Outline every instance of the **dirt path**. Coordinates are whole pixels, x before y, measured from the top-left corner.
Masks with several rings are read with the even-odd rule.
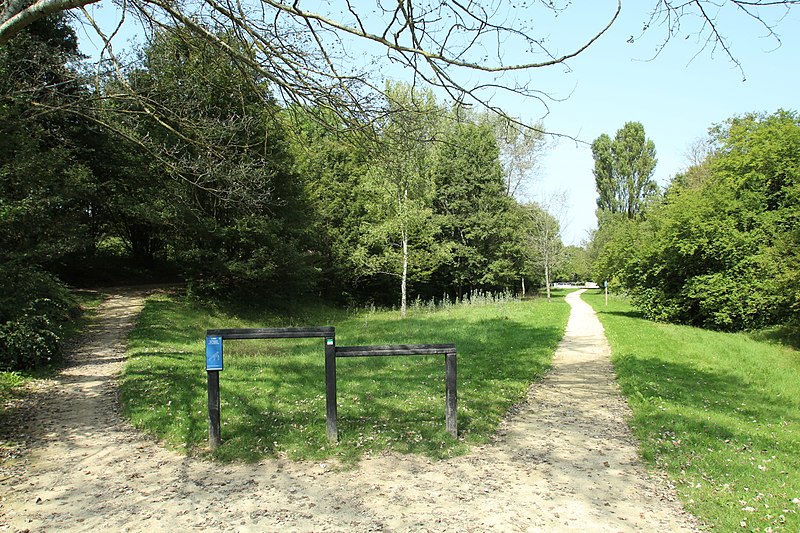
[[[325,463],[295,463],[273,459],[256,465],[220,465],[176,455],[145,440],[118,418],[113,377],[122,368],[123,340],[142,304],[141,295],[116,295],[103,305],[94,333],[63,376],[35,395],[26,413],[31,452],[21,461],[6,464],[0,474],[0,530],[45,530],[182,531],[196,529],[251,531],[599,531],[692,531],[695,521],[681,509],[664,481],[648,476],[636,458],[635,443],[624,421],[628,410],[617,390],[602,327],[589,306],[573,293],[566,298],[573,307],[565,337],[556,353],[553,371],[531,389],[528,400],[505,422],[497,443],[474,450],[469,456],[436,462],[414,456],[389,455],[363,460],[354,470],[338,470]]]

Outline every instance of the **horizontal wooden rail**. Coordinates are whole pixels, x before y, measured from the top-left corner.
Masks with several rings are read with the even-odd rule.
[[[356,346],[336,347],[336,357],[354,357],[387,356],[422,355],[447,355],[456,353],[456,348],[454,344],[421,344],[417,345],[386,345],[364,346]]]
[[[334,360],[331,365],[333,372],[332,378],[335,384],[336,379],[335,372],[335,358],[346,357],[400,356],[431,355],[445,355],[445,407],[446,429],[453,437],[457,439],[457,352],[454,344],[413,344],[411,345],[385,345],[363,346],[350,346],[336,347],[334,351]],[[331,431],[335,435],[339,435],[334,417]]]
[[[223,340],[236,339],[265,339],[288,338],[309,338],[334,337],[335,333],[335,327],[308,327],[306,328],[250,328],[228,329],[208,329],[206,335],[209,336],[221,336]]]

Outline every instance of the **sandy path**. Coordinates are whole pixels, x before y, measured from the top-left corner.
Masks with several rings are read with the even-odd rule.
[[[615,383],[604,333],[591,308],[574,293],[566,298],[573,307],[565,336],[555,356],[553,371],[531,389],[528,400],[507,419],[496,443],[475,450],[467,456],[444,461],[392,454],[363,460],[356,468],[344,471],[322,464],[269,460],[256,465],[223,466],[177,455],[145,440],[118,418],[112,376],[121,369],[122,341],[143,302],[139,295],[117,295],[105,303],[92,338],[76,356],[76,363],[27,406],[21,406],[32,438],[24,461],[7,462],[0,473],[0,530],[96,530],[102,528],[117,531],[216,529],[244,531],[573,531],[692,531],[694,520],[683,512],[663,480],[648,476],[638,461],[634,441],[624,421],[628,411]]]

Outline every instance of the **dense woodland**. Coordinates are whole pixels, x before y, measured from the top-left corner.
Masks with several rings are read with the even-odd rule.
[[[440,104],[433,95],[401,84],[387,85],[381,118],[365,117],[362,125],[342,121],[336,129],[337,109],[278,103],[267,80],[187,31],[157,33],[122,78],[89,71],[81,62],[74,31],[58,17],[36,22],[0,51],[0,155],[0,257],[3,291],[0,303],[2,367],[33,367],[57,353],[60,340],[58,323],[74,311],[62,282],[75,286],[183,279],[193,297],[268,302],[307,296],[345,304],[399,305],[404,313],[409,299],[459,299],[477,291],[521,291],[525,278],[530,288],[542,284],[544,252],[552,259],[564,255],[556,221],[535,203],[521,203],[513,195],[543,137],[495,116]]]

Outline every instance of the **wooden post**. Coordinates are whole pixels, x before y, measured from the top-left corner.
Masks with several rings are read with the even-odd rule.
[[[220,405],[219,371],[215,370],[207,371],[208,381],[208,405],[209,427],[209,447],[213,450],[220,446],[221,442]]]
[[[330,337],[325,337],[325,365],[326,387],[326,417],[327,435],[330,443],[338,443],[337,410],[337,385],[335,336],[331,335]]]
[[[458,436],[457,431],[457,364],[455,351],[445,354],[446,378],[446,429],[455,439]]]

